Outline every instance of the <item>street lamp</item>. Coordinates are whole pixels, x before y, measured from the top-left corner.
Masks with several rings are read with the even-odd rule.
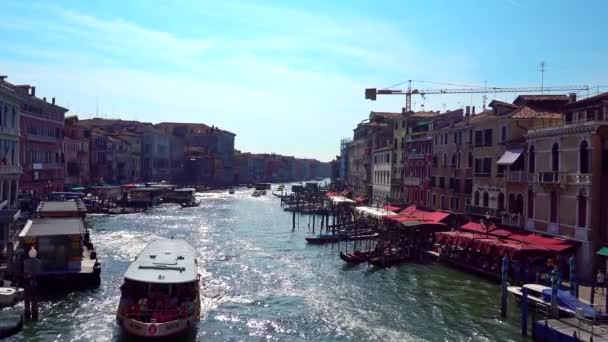
[[[489,224],[490,216],[489,212],[486,212],[485,216],[485,220],[484,222],[486,233],[486,237],[489,237]]]

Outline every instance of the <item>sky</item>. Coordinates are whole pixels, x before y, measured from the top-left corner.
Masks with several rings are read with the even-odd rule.
[[[72,114],[86,119],[95,116],[152,122],[202,122],[236,133],[235,147],[243,151],[270,152],[329,161],[339,153],[339,139],[352,136],[352,129],[373,110],[400,112],[405,98],[398,96],[381,97],[374,102],[364,100],[364,88],[383,88],[408,80],[414,80],[414,88],[447,88],[485,85],[502,87],[541,86],[540,61],[546,61],[545,86],[581,85],[608,86],[607,47],[606,42],[608,1],[539,1],[535,0],[453,1],[323,1],[319,0],[249,1],[64,1],[48,2],[0,0],[0,74],[7,75],[10,83],[36,85],[38,96],[53,97]],[[467,104],[482,108],[481,95],[413,96],[414,110],[440,110],[461,108]],[[514,94],[487,94],[490,99],[512,101]]]

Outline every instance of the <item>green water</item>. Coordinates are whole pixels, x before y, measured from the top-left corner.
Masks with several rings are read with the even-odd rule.
[[[202,207],[182,209],[173,205],[164,205],[146,213],[120,216],[91,216],[87,218],[102,265],[102,284],[99,289],[69,294],[41,304],[41,321],[27,324],[22,333],[13,337],[8,341],[97,341],[120,340],[124,337],[116,325],[115,316],[122,277],[130,262],[146,244],[160,237],[182,237],[188,239],[198,250],[203,282],[201,290],[204,315],[196,333],[197,340],[212,341],[497,341],[520,340],[518,307],[511,301],[509,310],[510,321],[500,320],[499,289],[497,285],[437,264],[422,265],[413,263],[387,269],[375,270],[363,265],[348,268],[339,258],[336,246],[308,246],[305,242],[308,220],[305,216],[300,219],[300,229],[291,232],[291,213],[282,212],[278,199],[270,195],[258,198],[249,197],[251,190],[241,189],[234,195],[223,193],[204,193]]]

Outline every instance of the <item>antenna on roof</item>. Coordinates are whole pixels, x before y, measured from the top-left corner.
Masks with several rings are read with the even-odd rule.
[[[546,63],[544,60],[540,62],[541,81],[541,94],[545,93],[544,92],[544,76],[546,64]]]
[[[98,96],[96,96],[96,117],[99,117],[99,109]]]

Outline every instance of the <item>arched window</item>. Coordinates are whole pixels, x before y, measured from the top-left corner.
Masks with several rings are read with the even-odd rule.
[[[497,206],[499,211],[500,211],[504,210],[504,206],[505,198],[504,193],[500,192],[498,196],[498,206]]]
[[[443,166],[446,167],[447,165],[447,153],[444,153],[443,156]]]
[[[10,199],[10,203],[11,207],[15,207],[17,203],[16,204],[17,194],[17,181],[12,179],[11,184]]]
[[[550,197],[550,219],[549,217],[550,222],[557,222],[558,210],[558,194],[555,192],[551,192]]]
[[[489,196],[488,192],[484,192],[483,195],[483,202],[482,206],[484,207],[488,207],[489,205]]]
[[[583,193],[578,196],[577,200],[578,214],[577,226],[580,227],[586,227],[587,209],[587,199],[586,195]]]
[[[474,204],[475,206],[479,206],[480,195],[479,191],[476,191],[474,194]]]
[[[397,149],[398,145],[398,140],[396,137],[394,140],[394,149]]]
[[[454,153],[452,154],[451,163],[451,167],[456,167],[456,153]]]
[[[528,218],[533,219],[534,217],[534,193],[532,189],[529,189],[528,192],[528,199],[527,206]]]
[[[2,197],[0,201],[0,202],[4,202],[5,200],[9,200],[8,196],[9,192],[9,184],[8,180],[5,179],[2,184]]]
[[[432,161],[432,166],[433,168],[437,168],[438,166],[438,159],[437,155],[434,155]]]
[[[580,144],[579,155],[579,166],[580,172],[581,174],[585,174],[589,173],[590,169],[589,160],[589,153],[588,144],[585,140]]]
[[[472,168],[473,166],[473,156],[472,152],[468,152],[468,168]]]
[[[529,149],[529,167],[528,169],[529,173],[535,173],[535,148],[532,144]]]
[[[459,151],[457,155],[457,164],[456,166],[459,170],[461,167],[461,161],[462,153]]]
[[[559,171],[559,161],[560,163],[559,156],[559,145],[556,143],[554,143],[552,147],[552,155],[551,159],[552,163],[552,171],[557,172]]]

